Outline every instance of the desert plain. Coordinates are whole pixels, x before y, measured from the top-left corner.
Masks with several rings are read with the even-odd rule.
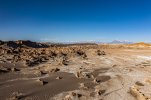
[[[151,100],[151,45],[146,43],[124,44],[75,44],[71,45],[53,44],[39,43],[28,41],[23,41],[0,41],[0,100]]]

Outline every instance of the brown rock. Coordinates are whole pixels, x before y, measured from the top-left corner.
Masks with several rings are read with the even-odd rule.
[[[41,80],[41,79],[36,80],[42,85],[45,85],[49,83],[46,81]]]
[[[59,75],[56,79],[60,80],[61,79],[64,77],[59,77]]]
[[[97,83],[105,82],[111,79],[111,77],[109,76],[98,76],[95,80],[94,78],[94,82]]]
[[[139,86],[144,86],[144,84],[138,81],[135,83],[135,84]]]
[[[58,68],[54,68],[56,69],[52,69],[51,72],[57,72],[61,70]]]

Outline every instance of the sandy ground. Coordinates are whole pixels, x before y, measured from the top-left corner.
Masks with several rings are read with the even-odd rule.
[[[68,64],[60,64],[60,59],[56,59],[56,61],[52,60],[46,61],[48,62],[41,63],[33,67],[28,67],[24,64],[20,63],[1,62],[0,81],[0,100],[150,100],[151,96],[151,50],[149,49],[104,49],[107,55],[102,55],[100,56],[95,54],[95,49],[90,49],[86,51],[87,56],[86,59],[77,56],[69,58]],[[12,71],[5,70],[6,68],[11,70]]]

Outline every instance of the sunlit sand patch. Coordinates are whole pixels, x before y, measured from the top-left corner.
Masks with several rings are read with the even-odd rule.
[[[147,83],[151,84],[151,79],[146,79],[145,82],[147,82]]]
[[[151,60],[151,56],[137,56],[138,59]]]

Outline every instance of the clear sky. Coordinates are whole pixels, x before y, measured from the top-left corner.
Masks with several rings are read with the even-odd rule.
[[[151,42],[151,0],[0,0],[0,39],[5,40],[28,39],[36,41],[57,41],[61,42],[74,41],[88,41],[92,40],[99,41],[126,40],[133,41],[138,41]]]

